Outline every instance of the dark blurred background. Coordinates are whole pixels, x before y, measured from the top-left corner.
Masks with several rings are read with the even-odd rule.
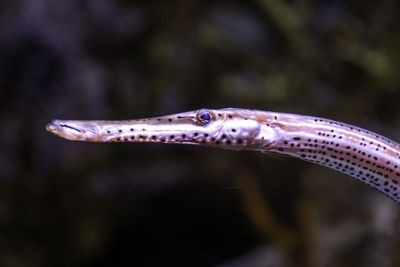
[[[0,1],[0,266],[219,266],[228,267],[251,266],[400,266],[400,206],[371,188],[334,171],[284,156],[245,152],[237,152],[190,146],[155,144],[92,144],[66,141],[47,133],[43,127],[52,119],[130,119],[171,114],[205,107],[212,108],[237,107],[315,115],[358,125],[400,141],[400,5],[398,1],[330,0],[283,1],[279,0],[221,1],[41,0]]]

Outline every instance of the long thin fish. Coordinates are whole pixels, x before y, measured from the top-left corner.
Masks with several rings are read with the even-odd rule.
[[[90,142],[135,142],[174,143],[200,145],[233,150],[248,150],[264,152],[272,151],[289,155],[334,169],[357,179],[375,188],[400,204],[400,145],[389,139],[367,130],[336,121],[315,117],[292,114],[232,108],[217,110],[204,109],[171,115],[146,119],[123,121],[94,121],[54,120],[46,126],[47,130],[56,135],[71,140],[76,140]]]

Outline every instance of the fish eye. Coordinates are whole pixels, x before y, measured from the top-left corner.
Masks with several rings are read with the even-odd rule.
[[[201,123],[205,124],[209,122],[211,120],[212,116],[210,112],[204,111],[206,112],[202,112],[198,114],[197,118]]]

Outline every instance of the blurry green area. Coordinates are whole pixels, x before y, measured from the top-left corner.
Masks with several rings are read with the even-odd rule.
[[[75,143],[60,139],[45,132],[44,125],[52,119],[126,119],[148,117],[209,107],[213,108],[236,107],[297,113],[331,118],[370,129],[395,140],[400,141],[400,4],[395,0],[371,1],[285,1],[275,0],[223,1],[37,0],[33,1],[16,0],[0,2],[0,225],[0,266],[327,266],[400,266],[399,207],[381,194],[339,173],[282,156],[243,152],[222,151],[198,147],[152,144],[95,144]]]

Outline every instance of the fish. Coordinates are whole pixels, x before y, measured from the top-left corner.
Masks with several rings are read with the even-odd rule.
[[[230,150],[258,151],[263,153],[274,152],[281,153],[330,168],[356,179],[376,189],[400,204],[400,145],[394,141],[368,130],[338,121],[317,117],[286,113],[235,108],[203,109],[163,116],[143,119],[115,121],[99,120],[54,120],[46,125],[46,130],[60,137],[73,141],[96,142],[123,142],[185,144],[206,146]]]

